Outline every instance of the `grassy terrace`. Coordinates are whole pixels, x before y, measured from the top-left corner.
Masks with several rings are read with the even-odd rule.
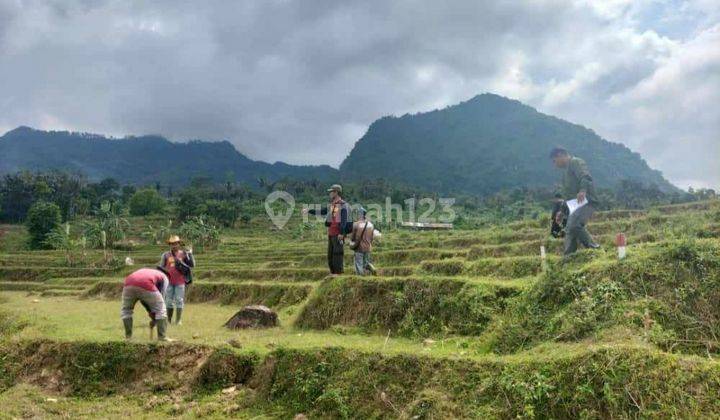
[[[299,413],[328,417],[446,418],[451,417],[509,418],[514,417],[720,417],[720,365],[716,361],[720,349],[720,202],[706,202],[641,211],[602,212],[589,226],[606,250],[581,252],[568,262],[559,261],[560,241],[550,238],[543,221],[526,221],[481,229],[444,232],[387,231],[373,254],[380,276],[327,278],[324,235],[320,226],[298,234],[291,228],[280,232],[256,223],[252,228],[227,232],[217,250],[195,250],[198,266],[188,294],[184,325],[169,327],[174,343],[158,345],[148,339],[143,310],[138,305],[135,339],[125,343],[119,318],[119,297],[122,277],[139,266],[155,264],[164,248],[141,243],[131,251],[115,251],[116,258],[132,257],[136,266],[107,269],[91,266],[103,255],[90,251],[83,266],[67,267],[61,251],[14,251],[4,244],[0,253],[0,405],[8,417],[65,417],[180,416],[287,418]],[[242,304],[265,304],[278,312],[281,326],[270,330],[232,332],[221,326]],[[618,262],[612,244],[617,231],[628,236],[628,259]],[[11,226],[2,240],[15,241],[22,231]],[[541,245],[549,251],[546,273],[539,258]],[[351,255],[346,255],[346,270],[351,270]]]

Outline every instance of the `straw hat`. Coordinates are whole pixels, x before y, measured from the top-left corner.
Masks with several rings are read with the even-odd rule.
[[[180,242],[181,244],[181,240],[178,235],[171,235],[167,240],[166,242],[169,244],[175,243],[176,242]]]

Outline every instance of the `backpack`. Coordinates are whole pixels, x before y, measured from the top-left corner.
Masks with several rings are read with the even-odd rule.
[[[187,284],[191,284],[193,280],[192,275],[192,271],[190,267],[183,262],[178,260],[176,260],[176,269],[182,273],[185,278],[185,283]]]
[[[342,234],[345,235],[351,234],[353,230],[353,221],[351,220],[347,222],[346,222],[345,226],[343,226],[342,230]]]
[[[551,213],[551,235],[556,238],[563,238],[565,235],[565,229],[569,213],[569,209],[567,205],[564,201],[559,201],[554,204],[554,207]],[[562,221],[560,225],[556,221],[556,215],[561,212],[563,215]]]
[[[192,268],[183,261],[175,257],[175,267],[185,278],[185,284],[191,284],[193,280],[192,275]],[[185,254],[185,255],[187,259],[187,254]]]
[[[346,210],[347,214],[347,220],[344,226],[341,227],[342,233],[343,235],[347,235],[352,233],[354,224],[353,222],[350,208],[348,204],[344,202],[342,208]]]

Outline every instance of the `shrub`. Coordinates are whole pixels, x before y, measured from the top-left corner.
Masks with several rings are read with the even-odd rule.
[[[49,248],[64,251],[65,257],[65,264],[68,266],[73,266],[79,263],[84,263],[85,256],[86,240],[85,236],[75,239],[71,237],[70,230],[70,224],[66,223],[64,227],[65,228],[59,227],[48,233],[44,242]]]
[[[26,223],[30,237],[30,246],[34,249],[40,249],[49,247],[45,242],[49,233],[58,228],[61,223],[61,217],[60,208],[55,204],[42,201],[38,201],[31,206],[27,216]]]
[[[30,325],[28,321],[22,320],[17,316],[9,312],[0,311],[0,338],[5,338],[10,336],[22,330]]]
[[[233,227],[240,216],[241,208],[239,203],[234,201],[208,200],[205,204],[206,210],[206,214],[212,219],[223,226],[228,227]]]
[[[134,216],[143,216],[160,213],[165,209],[166,201],[155,189],[143,189],[134,193],[130,199],[129,206],[130,214]]]
[[[220,241],[220,232],[217,227],[206,222],[206,220],[201,216],[197,217],[193,217],[184,222],[179,229],[180,236],[185,238],[194,246],[200,248],[216,248]]]

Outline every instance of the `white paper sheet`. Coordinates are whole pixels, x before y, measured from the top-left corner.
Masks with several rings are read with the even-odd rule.
[[[566,202],[566,203],[569,209],[569,214],[573,213],[578,209],[587,204],[588,200],[586,198],[582,203],[578,203],[577,199],[572,199],[567,201]]]

